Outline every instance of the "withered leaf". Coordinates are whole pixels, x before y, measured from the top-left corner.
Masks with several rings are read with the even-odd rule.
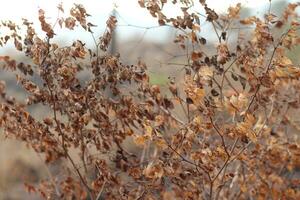
[[[247,81],[244,77],[239,75],[239,79],[242,86],[244,90],[245,90],[247,82]]]
[[[218,96],[219,95],[219,91],[218,93],[214,88],[213,90],[212,88],[211,93],[213,96]]]

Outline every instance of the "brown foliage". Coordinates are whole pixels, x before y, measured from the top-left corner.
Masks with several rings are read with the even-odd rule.
[[[22,26],[28,31],[24,38],[19,35],[20,27],[11,22],[2,22],[1,28],[8,28],[13,34],[0,38],[1,45],[5,45],[9,40],[13,41],[17,50],[24,52],[26,56],[32,60],[32,66],[17,62],[12,58],[5,56],[0,57],[5,69],[17,73],[17,81],[30,94],[26,102],[19,102],[5,93],[5,82],[0,82],[1,103],[0,110],[0,125],[6,135],[23,141],[32,147],[36,152],[44,154],[46,164],[63,159],[70,163],[65,165],[69,170],[66,176],[42,181],[40,186],[25,185],[30,192],[39,192],[43,198],[83,199],[203,199],[300,199],[300,180],[289,175],[300,169],[300,158],[299,127],[295,114],[299,112],[300,71],[285,54],[288,50],[299,44],[299,17],[295,11],[299,4],[289,4],[282,17],[277,17],[268,12],[264,19],[253,17],[239,19],[240,4],[228,9],[228,14],[219,15],[202,0],[200,2],[206,13],[202,14],[190,11],[191,1],[171,1],[176,6],[183,6],[182,15],[171,19],[163,13],[163,7],[168,1],[139,0],[139,4],[148,10],[152,16],[157,18],[160,25],[168,24],[181,31],[175,40],[184,49],[188,41],[194,48],[189,54],[184,83],[180,88],[173,79],[169,83],[170,95],[163,94],[159,86],[150,84],[145,65],[124,65],[118,56],[105,54],[118,20],[112,16],[107,20],[107,28],[103,36],[95,41],[96,50],[87,49],[83,41],[77,40],[69,47],[62,47],[51,41],[55,34],[54,29],[45,19],[45,14],[43,10],[38,11],[42,30],[47,34],[45,40],[36,34],[31,23],[25,20]],[[67,18],[58,20],[61,26],[73,30],[78,24],[92,34],[93,24],[88,22],[88,14],[82,5],[75,5]],[[208,55],[205,51],[206,39],[200,36],[200,17],[204,17],[212,26],[218,39],[215,55]],[[247,27],[249,32],[248,39],[238,37],[235,45],[229,44],[227,38],[232,26]],[[34,118],[28,111],[28,106],[41,103],[52,111],[45,119]],[[93,73],[89,81],[82,83],[76,76],[83,68]],[[43,81],[43,86],[28,80],[31,75],[38,75]],[[126,141],[132,142],[138,151],[125,145]],[[75,159],[70,151],[76,151],[81,159]],[[177,116],[175,111],[183,109],[184,116]],[[105,94],[106,90],[111,90],[114,96],[110,97]],[[84,59],[89,62],[84,66],[79,63]],[[59,5],[59,11],[64,12],[63,8]],[[127,83],[126,90],[121,87]],[[282,31],[283,25],[288,28]]]

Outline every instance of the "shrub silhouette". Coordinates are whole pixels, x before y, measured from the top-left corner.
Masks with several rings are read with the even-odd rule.
[[[300,180],[295,175],[300,166],[299,126],[297,120],[299,109],[300,71],[285,54],[300,42],[299,33],[299,17],[296,10],[300,3],[289,4],[281,16],[276,16],[271,13],[271,9],[261,18],[254,16],[240,19],[241,4],[229,8],[226,14],[218,14],[206,4],[205,0],[199,0],[206,13],[193,12],[190,8],[195,2],[187,0],[172,2],[174,7],[181,6],[182,14],[174,18],[166,16],[163,12],[163,8],[167,1],[139,0],[139,4],[158,20],[160,26],[172,26],[180,31],[173,41],[188,52],[187,63],[181,67],[185,68],[184,85],[178,85],[176,80],[170,79],[168,94],[164,94],[158,86],[150,84],[145,64],[126,65],[121,62],[119,56],[106,54],[117,21],[113,15],[108,19],[106,31],[100,39],[95,39],[96,50],[88,49],[79,37],[71,46],[62,47],[52,41],[55,36],[55,29],[46,21],[44,10],[39,10],[39,20],[46,35],[45,40],[36,34],[32,24],[24,19],[21,27],[9,21],[2,23],[1,28],[8,28],[11,34],[0,38],[2,47],[9,41],[13,41],[16,49],[24,53],[32,62],[31,66],[17,61],[13,57],[5,56],[0,57],[5,69],[15,73],[19,84],[26,90],[29,95],[25,102],[20,102],[5,93],[5,82],[1,81],[0,88],[1,98],[0,125],[6,135],[25,142],[37,152],[44,155],[47,164],[60,160],[66,161],[61,169],[66,171],[64,176],[55,177],[42,181],[38,186],[26,184],[27,189],[31,192],[39,192],[44,199],[225,199],[300,199]],[[73,30],[78,25],[92,34],[93,24],[88,22],[88,14],[82,5],[75,4],[70,12],[70,16],[57,20],[60,26]],[[201,36],[201,17],[210,23],[218,40],[214,54],[209,56],[206,50],[206,39]],[[42,119],[33,117],[28,111],[29,106],[40,104],[51,110],[48,117]],[[83,84],[76,76],[83,69],[91,72],[90,80]],[[245,36],[238,35],[229,42],[229,34],[237,27],[248,32]],[[34,75],[39,76],[44,84],[39,85],[29,79]],[[112,90],[113,97],[105,95],[107,90]],[[79,63],[83,60],[87,63],[84,67]],[[26,30],[25,37],[21,36],[22,30]],[[182,111],[182,116],[178,115],[176,111]],[[64,12],[63,7],[59,6],[60,11]]]

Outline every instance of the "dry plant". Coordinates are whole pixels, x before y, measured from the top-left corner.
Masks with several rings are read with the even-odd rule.
[[[25,184],[29,192],[36,192],[46,199],[224,199],[300,199],[300,180],[296,176],[299,171],[300,163],[299,122],[297,118],[300,104],[300,71],[285,54],[300,42],[299,32],[300,22],[296,10],[300,3],[290,3],[281,16],[272,15],[271,9],[261,18],[254,16],[242,19],[239,16],[241,4],[229,8],[226,14],[218,14],[206,4],[205,0],[194,2],[190,0],[173,1],[161,0],[138,0],[140,6],[148,10],[161,26],[171,26],[179,31],[174,41],[188,53],[186,63],[182,66],[185,71],[184,84],[179,86],[176,79],[170,79],[168,95],[163,93],[158,85],[150,85],[146,65],[141,62],[134,65],[124,65],[120,60],[120,56],[108,55],[106,51],[110,43],[117,20],[113,15],[108,19],[105,33],[98,39],[93,37],[97,49],[88,49],[80,38],[70,46],[61,47],[53,41],[55,34],[54,27],[47,22],[44,11],[39,9],[39,20],[46,35],[45,40],[37,35],[31,23],[24,19],[23,24],[19,26],[10,21],[2,22],[1,29],[8,29],[10,33],[0,38],[1,46],[12,40],[17,50],[22,52],[32,61],[31,65],[18,62],[12,57],[6,56],[0,57],[4,69],[16,74],[18,84],[22,85],[29,95],[25,102],[20,102],[5,94],[5,81],[0,84],[1,101],[0,124],[5,136],[23,141],[44,157],[47,165],[59,160],[65,161],[61,171],[65,170],[64,176],[53,176],[37,185]],[[88,14],[82,5],[75,4],[68,17],[58,19],[56,24],[71,30],[79,26],[92,34],[94,25],[88,22]],[[201,18],[210,23],[218,41],[213,56],[206,53],[206,39],[201,36]],[[52,110],[48,117],[42,119],[33,117],[27,109],[33,105],[42,105]],[[165,5],[181,7],[182,14],[175,17],[169,17],[162,12]],[[76,75],[82,70],[86,70],[92,73],[90,80],[83,83]],[[247,33],[243,37],[241,33],[228,40],[229,34],[237,27]],[[205,13],[193,12],[192,7],[197,3],[204,8]],[[44,84],[39,85],[29,78],[34,75],[40,77]],[[114,96],[106,95],[109,89]],[[64,12],[63,7],[59,5],[60,12]],[[24,38],[21,33],[27,31]],[[180,117],[177,111],[184,113]],[[71,154],[75,151],[79,156]]]

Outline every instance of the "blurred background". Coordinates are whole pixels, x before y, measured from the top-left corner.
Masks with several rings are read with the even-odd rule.
[[[67,0],[62,3],[66,16],[74,3],[83,5],[91,16],[88,21],[98,26],[93,28],[94,36],[98,39],[103,33],[106,26],[106,21],[110,15],[115,15],[118,21],[118,25],[113,37],[109,52],[112,54],[120,53],[122,62],[136,64],[140,59],[147,65],[150,75],[150,83],[160,85],[163,89],[168,82],[168,76],[178,76],[184,67],[181,65],[187,62],[187,58],[186,51],[181,49],[173,41],[177,33],[175,29],[167,26],[158,26],[157,20],[150,15],[146,9],[140,8],[137,0],[100,0],[96,1],[88,0]],[[42,158],[20,142],[5,138],[0,129],[0,200],[5,199],[39,199],[38,197],[25,193],[24,186],[24,182],[34,183],[43,178],[47,178],[48,174],[47,168],[43,163]],[[0,20],[10,20],[18,24],[22,23],[22,18],[26,18],[33,23],[37,33],[43,38],[44,34],[41,30],[38,18],[38,10],[43,9],[47,18],[47,22],[54,24],[58,17],[62,17],[58,12],[57,6],[62,1],[54,0],[49,1],[41,0],[29,0],[23,1],[15,0],[1,1],[0,12]],[[226,13],[228,6],[233,6],[237,3],[242,3],[241,17],[245,17],[253,15],[262,16],[269,8],[269,0],[225,0],[221,1],[211,0],[207,0],[208,6],[219,13]],[[91,34],[87,33],[80,27],[76,28],[75,31],[70,31],[65,28],[61,29],[58,24],[55,30],[56,35],[54,39],[57,43],[63,46],[70,45],[78,38],[86,43],[87,47],[93,49],[94,43]],[[6,72],[0,68],[0,79],[6,81],[9,95],[16,96],[19,100],[24,100],[25,93],[16,83],[14,74]],[[207,39],[207,44],[206,48],[211,49],[212,55],[217,41],[215,35],[211,34],[212,28],[204,18],[200,18],[201,30],[201,36]],[[14,50],[13,44],[8,44],[4,47],[0,47],[0,56],[8,55],[19,61],[26,61],[26,57],[21,53]],[[297,1],[295,0],[272,0],[271,8],[271,12],[279,16],[288,3]],[[295,64],[299,64],[300,58],[300,48],[298,47],[289,52],[289,56]],[[171,6],[167,6],[163,9],[168,16],[175,16],[181,12]],[[206,13],[196,0],[195,5],[192,9],[202,13]],[[36,107],[31,110],[34,115],[39,116],[42,112],[40,108]],[[237,32],[242,30],[232,30],[232,40]],[[4,35],[5,31],[0,28],[0,35]]]

